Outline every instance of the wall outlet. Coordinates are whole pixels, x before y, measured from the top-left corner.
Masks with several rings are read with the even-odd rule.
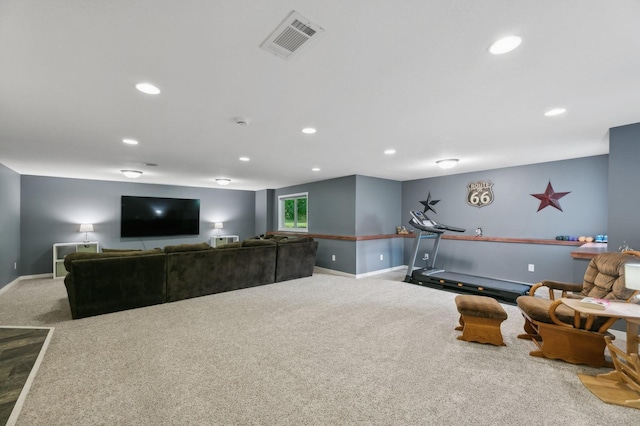
[[[336,260],[336,256],[334,255],[332,255],[332,261],[335,261]]]
[[[380,259],[381,261],[385,259],[384,258],[383,254],[380,254]]]
[[[530,272],[534,272],[534,264],[528,264],[528,271]]]

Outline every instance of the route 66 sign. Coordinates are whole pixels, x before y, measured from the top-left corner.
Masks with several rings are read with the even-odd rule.
[[[468,190],[467,197],[467,203],[472,206],[480,208],[488,205],[492,203],[494,199],[494,195],[492,189],[493,183],[490,181],[477,181],[475,182],[470,182],[467,186]]]

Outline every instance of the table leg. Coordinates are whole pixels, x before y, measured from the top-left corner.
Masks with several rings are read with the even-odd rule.
[[[636,321],[631,319],[627,319],[626,324],[627,322],[626,349],[627,354],[638,354],[639,337],[640,329],[640,321]]]

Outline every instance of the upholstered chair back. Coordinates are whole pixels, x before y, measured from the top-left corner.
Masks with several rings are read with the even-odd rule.
[[[624,264],[630,260],[637,259],[637,257],[622,253],[611,252],[600,254],[592,259],[589,264],[584,276],[583,289],[580,296],[623,301],[628,299],[632,295],[633,291],[625,288],[624,271]]]

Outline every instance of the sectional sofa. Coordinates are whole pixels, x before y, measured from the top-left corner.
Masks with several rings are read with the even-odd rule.
[[[75,319],[180,300],[311,276],[315,262],[318,243],[311,238],[303,237],[285,237],[265,238],[255,237],[241,242],[233,243],[214,248],[205,243],[167,246],[162,249],[131,251],[103,249],[103,253],[72,253],[66,256],[64,263],[68,273],[64,281],[67,292],[72,318]]]

